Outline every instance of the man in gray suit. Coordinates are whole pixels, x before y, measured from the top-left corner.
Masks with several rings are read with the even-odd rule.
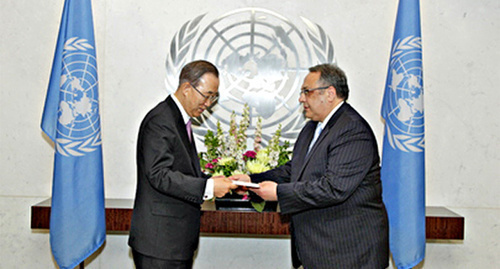
[[[197,151],[190,128],[190,117],[199,117],[205,109],[217,100],[219,81],[217,68],[207,61],[196,61],[186,65],[181,71],[178,88],[175,93],[159,104],[148,113],[141,123],[137,146],[137,187],[130,232],[129,243],[131,247],[136,268],[192,268],[193,257],[198,245],[200,228],[201,202],[214,196],[221,197],[236,187],[229,179],[222,177],[209,178],[201,172]]]
[[[376,139],[368,123],[346,102],[349,91],[345,73],[335,65],[323,64],[310,68],[302,86],[299,100],[303,105],[305,116],[310,119],[299,135],[294,147],[292,160],[281,167],[259,174],[248,176],[238,175],[234,179],[259,183],[260,189],[250,189],[267,201],[277,200],[282,214],[291,214],[292,256],[294,268],[302,264],[305,269],[358,268],[388,268],[389,253],[388,240],[388,223],[386,211],[382,199],[379,158]]]

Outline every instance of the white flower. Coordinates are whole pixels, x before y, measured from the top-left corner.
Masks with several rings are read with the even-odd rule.
[[[269,163],[272,167],[276,167],[278,165],[279,153],[279,152],[271,150],[270,149],[269,155],[269,159],[270,159]]]
[[[254,149],[256,152],[260,150],[261,149],[262,135],[262,119],[260,116],[257,121],[256,126],[254,138]]]

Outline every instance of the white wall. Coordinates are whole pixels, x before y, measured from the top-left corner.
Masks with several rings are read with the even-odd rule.
[[[203,13],[212,20],[229,11],[245,7],[260,7],[272,10],[296,21],[303,16],[322,26],[334,43],[336,60],[348,75],[352,93],[349,101],[368,119],[381,143],[383,128],[379,115],[398,1],[338,0],[297,1],[201,0],[167,1],[106,0],[93,2],[100,81],[100,98],[105,164],[105,189],[107,198],[133,198],[135,191],[135,141],[139,123],[147,111],[166,96],[164,64],[171,39],[184,23]],[[500,119],[500,96],[498,88],[500,73],[500,3],[496,0],[444,0],[440,1],[421,1],[425,96],[426,134],[426,185],[427,205],[446,206],[466,218],[466,239],[459,242],[428,242],[425,261],[420,268],[490,268],[500,265],[497,258],[500,249],[500,203],[497,193],[500,189]],[[0,118],[0,268],[56,268],[50,253],[48,232],[30,230],[30,206],[50,196],[53,159],[53,150],[39,128],[63,4],[63,0],[51,1],[3,0],[0,4],[1,67]],[[243,268],[290,268],[288,238],[257,238],[202,237],[195,268],[229,268],[226,263]],[[99,255],[88,261],[87,268],[133,268],[126,235],[108,235],[106,244]]]

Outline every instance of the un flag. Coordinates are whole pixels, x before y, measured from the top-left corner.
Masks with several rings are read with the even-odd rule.
[[[64,6],[48,90],[41,125],[42,129],[55,144],[53,183],[50,225],[50,241],[53,255],[60,268],[73,268],[82,262],[102,245],[106,236],[101,138],[98,87],[97,65],[91,6],[90,0],[66,0]]]
[[[390,247],[395,264],[399,268],[412,268],[423,260],[425,253],[425,166],[424,152],[425,148],[424,137],[424,100],[422,65],[422,47],[420,25],[419,0],[400,0],[396,22],[381,114],[385,121],[385,130],[383,146],[381,175],[383,187],[383,197],[388,213],[390,229]]]

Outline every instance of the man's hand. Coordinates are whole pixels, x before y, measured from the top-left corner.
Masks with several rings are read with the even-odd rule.
[[[238,175],[233,175],[229,177],[229,179],[234,180],[245,182],[251,182],[250,176],[245,174],[236,174]]]
[[[264,181],[259,184],[261,188],[255,189],[248,189],[251,191],[255,193],[261,197],[263,199],[267,201],[277,201],[277,183],[270,181]]]
[[[223,176],[215,176],[217,177],[212,177],[212,178],[214,182],[214,196],[218,197],[218,198],[222,197],[228,193],[231,189],[235,189],[239,186],[234,185],[231,180]]]
[[[251,182],[250,176],[245,174],[236,174],[238,175],[233,175],[228,178],[231,180],[246,182]],[[246,194],[246,193],[248,190],[249,189],[243,186],[237,186],[239,187],[235,190],[237,194],[242,195]]]

